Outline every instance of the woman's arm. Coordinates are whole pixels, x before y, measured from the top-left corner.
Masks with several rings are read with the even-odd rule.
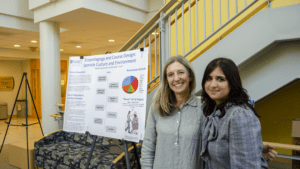
[[[156,129],[156,121],[154,113],[153,104],[150,108],[146,126],[146,129],[142,146],[142,152],[141,150],[142,156],[140,161],[143,169],[152,169],[153,167],[154,159],[155,155],[156,143],[157,134]]]
[[[246,168],[244,169],[260,168],[264,166],[268,164],[261,164],[266,162],[262,160],[262,149],[263,147],[261,133],[261,127],[260,123],[258,119],[252,111],[245,108],[238,108],[233,114],[230,121],[229,134],[229,142],[230,162],[231,168]]]

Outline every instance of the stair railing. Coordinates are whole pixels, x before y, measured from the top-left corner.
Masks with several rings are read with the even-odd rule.
[[[118,51],[134,50],[133,49],[149,47],[148,87],[150,87],[157,83],[162,72],[162,68],[166,60],[173,55],[177,55],[179,54],[185,57],[191,54],[202,45],[211,39],[225,27],[246,11],[259,0],[253,0],[249,3],[245,0],[241,3],[237,3],[243,1],[241,0],[219,0],[218,4],[214,4],[215,0],[180,0],[182,1],[171,0],[146,24]],[[217,19],[220,24],[215,25]],[[198,9],[202,6],[202,10]],[[219,14],[218,17],[214,15]]]

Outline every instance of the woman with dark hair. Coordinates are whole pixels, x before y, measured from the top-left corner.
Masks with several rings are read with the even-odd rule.
[[[242,85],[238,69],[234,62],[232,60],[225,58],[217,58],[210,62],[207,66],[204,73],[202,81],[202,86],[203,90],[202,94],[203,114],[207,117],[202,127],[202,147],[200,155],[205,162],[205,169],[226,168],[238,168],[249,169],[268,168],[268,164],[262,155],[263,147],[261,133],[261,127],[256,110],[254,108],[249,102],[249,97]]]

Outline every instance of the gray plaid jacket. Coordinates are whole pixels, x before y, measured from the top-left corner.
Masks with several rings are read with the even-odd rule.
[[[219,117],[221,113],[220,110],[215,110],[211,115],[207,117],[202,127],[202,149],[200,154],[205,162],[205,169],[253,169],[268,168],[268,165],[266,161],[262,156],[262,149],[263,147],[261,133],[261,127],[259,119],[255,115],[251,109],[247,107],[231,105],[233,106],[224,108],[226,113],[220,120]]]

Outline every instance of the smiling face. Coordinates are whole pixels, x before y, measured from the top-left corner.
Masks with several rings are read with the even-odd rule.
[[[175,63],[170,64],[167,68],[166,74],[168,83],[171,89],[175,94],[176,95],[180,94],[181,95],[189,95],[190,93],[189,85],[190,81],[189,74],[185,67],[180,63],[177,61],[173,62]]]
[[[224,101],[228,96],[230,91],[230,87],[228,81],[221,68],[220,67],[216,67],[209,75],[206,80],[205,83],[205,90],[206,92],[212,100],[214,100],[218,105]]]

